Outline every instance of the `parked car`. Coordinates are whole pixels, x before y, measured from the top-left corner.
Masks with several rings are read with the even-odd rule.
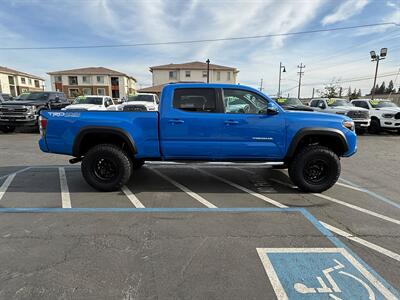
[[[309,106],[320,112],[344,115],[350,117],[354,121],[356,128],[357,134],[362,134],[366,131],[369,126],[371,121],[369,111],[363,108],[355,107],[349,102],[347,100],[339,98],[320,98],[316,99],[312,99],[309,104]]]
[[[400,107],[395,104],[389,100],[381,100],[361,99],[357,99],[350,102],[354,105],[354,106],[367,109],[370,111],[371,119],[371,123],[369,129],[370,133],[378,133],[385,129],[392,130],[397,130],[400,134]]]
[[[109,110],[128,111],[157,111],[158,109],[159,99],[157,95],[156,94],[146,93],[140,93],[140,94],[128,96],[127,100],[121,104],[116,104],[115,106],[111,106],[108,108]]]
[[[107,96],[89,95],[85,95],[87,96],[80,96],[75,99],[72,103],[72,104],[67,106],[62,110],[81,110],[88,111],[86,110],[95,111],[103,111],[107,110],[108,107],[113,106],[114,106],[114,103],[111,97]],[[116,110],[115,108],[112,110]]]
[[[24,99],[18,99],[1,103],[0,108],[0,126],[4,126],[1,128],[6,128],[7,133],[14,131],[17,126],[32,126],[37,127],[39,114],[41,110],[48,110],[46,109],[58,110],[69,104],[69,103],[63,92],[48,92],[32,92]]]
[[[314,109],[309,106],[305,105],[297,98],[271,98],[274,100],[284,109],[286,110],[305,111],[314,111]]]
[[[62,112],[42,111],[40,122],[41,137],[39,144],[41,151],[73,156],[70,163],[82,161],[81,168],[83,176],[90,185],[99,190],[111,191],[119,189],[127,183],[134,169],[142,166],[146,160],[226,161],[271,162],[281,162],[287,165],[290,178],[301,190],[309,192],[321,192],[333,186],[340,175],[340,157],[347,157],[356,153],[356,138],[354,123],[349,117],[343,115],[296,112],[286,112],[272,100],[258,90],[242,85],[191,83],[167,84],[163,89],[159,111],[147,112],[81,111],[72,113]],[[225,104],[228,97],[234,97],[250,107],[248,113],[230,113]]]

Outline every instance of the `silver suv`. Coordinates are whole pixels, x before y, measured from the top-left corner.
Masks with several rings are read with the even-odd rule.
[[[353,119],[357,132],[360,134],[364,133],[369,126],[371,121],[370,114],[368,110],[363,108],[355,107],[345,99],[337,98],[319,98],[317,99],[312,99],[309,104],[309,106],[320,112],[338,114],[345,115]]]

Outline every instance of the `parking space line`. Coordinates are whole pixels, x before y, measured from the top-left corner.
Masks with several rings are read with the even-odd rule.
[[[184,192],[191,197],[195,199],[207,207],[212,208],[217,208],[215,205],[208,201],[204,198],[198,194],[190,190],[190,189],[183,185],[177,182],[171,178],[163,174],[159,171],[153,168],[147,168],[152,171],[164,179],[168,181]]]
[[[32,168],[33,167],[28,167],[18,170],[17,171],[6,175],[0,176],[0,180],[4,178],[9,177],[9,176],[18,174],[26,171]]]
[[[337,199],[320,193],[311,193],[311,195],[339,204],[353,209],[364,213],[384,220],[395,224],[400,225],[400,220],[395,219],[375,212],[369,210]],[[293,185],[279,180],[274,179],[270,179],[273,181],[291,188],[297,189],[297,187]]]
[[[0,190],[0,200],[2,199],[8,188],[11,183],[15,177],[16,175],[16,173],[9,175],[3,184],[1,185]]]
[[[125,195],[126,195],[133,205],[137,208],[145,208],[145,207],[140,201],[131,191],[127,186],[123,186],[121,189]]]
[[[280,208],[286,208],[289,207],[279,202],[269,198],[261,194],[246,188],[240,185],[226,179],[213,174],[201,169],[195,169],[198,171],[204,174],[214,178],[225,183],[245,192],[262,200]]]
[[[60,167],[58,168],[59,172],[59,175],[61,191],[62,205],[63,208],[71,208],[71,202],[69,190],[67,180],[65,171],[64,167]]]
[[[323,226],[332,232],[362,245],[366,247],[376,251],[389,257],[395,260],[400,261],[400,255],[394,252],[377,245],[360,238],[353,235],[340,229],[328,224],[321,221],[319,221]]]

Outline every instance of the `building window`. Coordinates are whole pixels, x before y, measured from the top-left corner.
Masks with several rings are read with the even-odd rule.
[[[90,77],[88,76],[82,76],[82,83],[87,84],[91,83],[90,82]]]
[[[8,76],[8,80],[10,85],[13,85],[14,83],[14,77],[12,76]]]
[[[103,88],[97,88],[97,95],[104,96],[105,94],[105,89]]]
[[[217,71],[217,81],[220,81],[221,79],[221,72],[219,71]]]
[[[83,90],[82,90],[84,95],[91,95],[92,91],[91,92],[91,88],[83,88]]]
[[[68,79],[69,85],[78,85],[78,81],[77,76],[68,76]]]
[[[55,82],[57,83],[61,83],[62,81],[62,76],[55,76]]]
[[[21,82],[22,84],[26,84],[26,79],[23,77],[21,77]]]
[[[104,76],[98,76],[96,77],[97,79],[97,83],[104,83]]]
[[[38,88],[40,87],[39,82],[39,80],[34,80],[35,87]]]
[[[75,98],[79,96],[80,95],[79,90],[80,89],[68,89],[69,97],[70,98]]]
[[[32,79],[30,77],[28,80],[29,85],[32,85]]]
[[[203,71],[202,74],[203,78],[206,78],[207,76],[207,71]]]
[[[231,79],[231,72],[228,71],[227,74],[227,80],[230,81]]]
[[[190,78],[191,76],[191,71],[185,71],[185,76],[186,78]]]
[[[169,79],[172,80],[177,80],[177,71],[169,71]]]

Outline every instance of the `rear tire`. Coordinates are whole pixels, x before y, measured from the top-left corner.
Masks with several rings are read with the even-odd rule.
[[[127,153],[117,146],[110,144],[100,144],[90,149],[83,158],[81,168],[82,174],[89,185],[98,190],[110,192],[118,190],[128,182],[132,172],[132,163]]]
[[[360,129],[356,129],[357,136],[358,135],[365,135],[363,134],[367,131],[366,130],[365,128],[358,128]]]
[[[378,119],[372,119],[369,127],[369,132],[373,134],[378,134],[382,131],[381,127],[380,122]]]
[[[16,127],[17,126],[13,126],[5,125],[3,126],[1,126],[0,129],[3,133],[11,133],[15,131]]]
[[[322,146],[310,146],[303,149],[294,157],[289,166],[289,175],[291,179],[302,191],[307,192],[319,193],[325,191],[334,185],[337,181],[340,175],[341,169],[339,157],[330,149]]]

